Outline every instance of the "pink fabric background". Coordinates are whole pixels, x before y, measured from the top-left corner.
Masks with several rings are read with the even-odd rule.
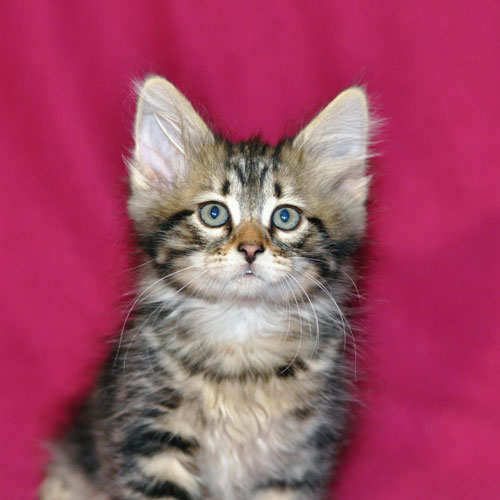
[[[0,7],[1,216],[0,497],[11,500],[33,499],[46,455],[40,444],[64,422],[68,404],[82,394],[103,355],[105,343],[120,325],[124,303],[120,298],[127,280],[129,226],[124,211],[126,171],[121,156],[130,148],[134,102],[132,81],[154,71],[168,77],[233,138],[244,138],[259,129],[273,142],[296,121],[303,122],[338,92],[353,83],[365,82],[377,112],[387,119],[374,165],[375,178],[365,292],[363,361],[365,382],[360,384],[363,406],[335,488],[336,498],[349,500],[500,499],[500,321],[499,96],[500,2],[439,0],[431,2],[373,1],[152,1],[52,2],[16,0]]]

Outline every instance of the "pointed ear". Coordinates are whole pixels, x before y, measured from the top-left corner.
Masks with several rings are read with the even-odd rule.
[[[187,161],[186,154],[189,148],[213,140],[213,134],[185,97],[169,81],[157,76],[153,76],[146,79],[138,91],[139,96],[135,122],[135,145],[133,161],[131,167],[131,184],[133,190],[143,189],[158,186],[171,187],[177,178],[185,173],[187,168]]]
[[[327,192],[335,188],[349,191],[353,190],[356,197],[366,198],[368,181],[365,176],[366,162],[368,155],[369,129],[369,117],[367,100],[364,91],[357,87],[353,87],[341,93],[308,124],[294,139],[294,145],[303,150],[311,164],[312,174],[317,176],[322,189]]]

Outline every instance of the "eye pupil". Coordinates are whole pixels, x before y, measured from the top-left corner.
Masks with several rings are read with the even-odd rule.
[[[210,214],[210,215],[213,219],[217,219],[220,213],[220,209],[215,205],[211,207]]]
[[[288,222],[289,218],[290,218],[290,214],[288,210],[286,209],[282,209],[284,210],[281,210],[279,215],[281,220],[285,223]]]

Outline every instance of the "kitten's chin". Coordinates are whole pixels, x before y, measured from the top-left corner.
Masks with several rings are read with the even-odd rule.
[[[207,299],[211,301],[220,301],[232,303],[259,303],[280,305],[287,303],[294,294],[295,290],[287,277],[288,273],[276,271],[270,272],[266,269],[255,267],[241,267],[234,269],[209,269],[204,272],[202,279],[195,279],[190,276],[183,277],[190,286],[185,288],[191,296]]]
[[[232,277],[221,284],[220,291],[220,298],[226,300],[239,303],[245,302],[260,303],[270,303],[268,302],[278,303],[283,298],[283,290],[279,283],[273,283],[271,280],[255,271],[247,270],[242,273]]]
[[[267,294],[265,289],[269,286],[263,278],[257,274],[249,270],[242,274],[228,281],[228,282],[224,288],[224,295],[230,299],[238,301],[262,301]]]

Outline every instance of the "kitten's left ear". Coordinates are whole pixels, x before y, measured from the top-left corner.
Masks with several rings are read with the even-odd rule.
[[[185,97],[169,81],[157,76],[153,76],[146,79],[139,90],[139,97],[135,123],[135,139],[134,160],[131,170],[131,184],[133,190],[143,189],[156,186],[172,187],[177,178],[186,172],[188,160],[188,150],[201,144],[213,141],[213,134]]]
[[[303,150],[310,161],[312,170],[311,175],[317,176],[321,189],[326,193],[336,188],[349,191],[354,196],[364,202],[367,195],[368,180],[365,176],[369,136],[369,117],[367,100],[364,91],[358,87],[353,87],[343,92],[316,116],[294,139],[294,145]]]

